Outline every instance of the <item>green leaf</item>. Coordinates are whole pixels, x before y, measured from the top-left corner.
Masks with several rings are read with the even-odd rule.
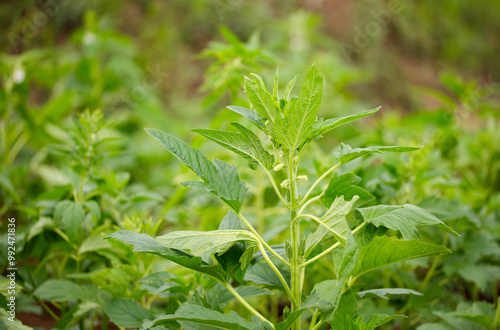
[[[262,117],[269,120],[274,121],[277,116],[281,116],[278,103],[268,91],[262,86],[260,77],[256,75],[253,75],[254,80],[245,76],[244,80],[244,84],[245,92],[251,103],[259,114]]]
[[[244,319],[232,310],[229,315],[225,314],[197,305],[184,304],[172,315],[163,315],[158,317],[152,321],[146,321],[142,326],[147,329],[166,321],[186,321],[224,329],[245,330],[263,330],[252,323]]]
[[[280,289],[284,290],[280,280],[276,274],[266,262],[258,262],[248,267],[243,280],[250,282],[253,282],[258,285],[264,285],[272,289]],[[283,269],[280,270],[288,285],[290,285],[290,272]]]
[[[271,169],[274,162],[274,157],[264,149],[260,141],[254,133],[238,123],[231,123],[240,133],[219,130],[205,129],[198,129],[192,130],[203,136],[232,151],[240,155],[244,158],[254,163],[256,162],[267,169]]]
[[[357,209],[362,215],[366,222],[371,223],[378,227],[383,226],[400,232],[405,239],[418,239],[419,235],[417,227],[436,225],[450,233],[459,236],[456,232],[430,213],[422,208],[408,204],[400,206],[384,205],[379,205],[371,207]]]
[[[400,240],[393,237],[382,236],[380,237],[375,237],[372,242],[369,243],[360,250],[358,258],[358,264],[353,272],[352,276],[359,276],[370,271],[395,263],[406,260],[422,257],[446,254],[451,253],[446,247],[442,246],[425,243],[418,240]]]
[[[276,71],[273,84],[273,97],[276,99],[274,100],[279,100],[278,92],[279,84],[279,68],[277,68]]]
[[[342,290],[344,285],[344,281],[340,280],[326,280],[315,285],[311,293],[307,298],[302,307],[305,309],[318,308],[321,312],[323,319],[330,320],[333,316],[339,304],[342,294]]]
[[[104,240],[104,235],[100,233],[96,233],[89,236],[84,240],[79,249],[79,253],[82,254],[89,252],[102,250],[105,249],[110,249],[113,247],[112,246],[109,242]]]
[[[219,265],[210,265],[202,260],[201,257],[197,257],[183,251],[170,249],[161,244],[150,236],[146,234],[140,234],[129,231],[119,231],[109,235],[105,238],[115,238],[121,240],[134,246],[134,251],[139,252],[145,252],[154,254],[174,262],[185,267],[208,275],[214,278],[225,282],[227,279],[227,272]]]
[[[299,75],[296,75],[287,85],[285,89],[285,91],[282,97],[282,99],[286,100],[288,101],[290,97],[291,92],[294,86]]]
[[[185,182],[183,185],[195,188],[202,188],[216,195],[220,198],[237,213],[240,211],[247,189],[245,183],[239,180],[236,166],[231,167],[230,165],[215,158],[212,164],[198,149],[195,149],[183,142],[163,132],[152,129],[145,129],[150,135],[156,139],[169,151],[184,164],[196,173],[204,182]]]
[[[280,115],[276,119],[273,131],[277,142],[281,144],[290,150],[294,150],[298,148],[309,138],[312,127],[315,121],[322,98],[323,79],[317,67],[313,63],[307,74],[299,95],[296,101],[288,104],[288,108],[284,117]]]
[[[241,241],[258,244],[254,236],[249,231],[243,230],[218,230],[205,232],[201,231],[176,231],[157,237],[156,240],[168,248],[177,249],[188,250],[192,252],[203,251],[209,254],[222,254],[228,251],[236,242]]]
[[[313,138],[317,137],[325,133],[342,125],[350,122],[367,116],[375,113],[382,107],[380,106],[374,109],[362,111],[355,114],[343,117],[328,119],[324,121],[319,121],[313,125]]]
[[[398,315],[376,314],[372,314],[369,319],[366,323],[362,322],[363,318],[362,316],[357,319],[356,322],[357,330],[371,330],[376,328],[385,323],[395,319],[406,318],[406,316],[402,315]]]
[[[78,243],[80,239],[79,232],[85,217],[84,207],[82,203],[69,201],[61,201],[56,207],[54,216],[56,221],[60,221],[62,224],[69,238],[73,241]]]
[[[334,315],[329,316],[327,315],[326,321],[328,321],[332,329],[339,330],[349,330],[354,329],[354,320],[358,314],[358,305],[356,297],[352,288],[343,293],[338,304],[338,307],[333,314]],[[324,315],[321,315],[322,319],[326,319]]]
[[[262,130],[264,130],[265,124],[266,119],[259,115],[256,111],[242,107],[238,106],[227,106],[228,109],[241,115],[249,120],[257,127]]]
[[[346,216],[350,211],[357,199],[357,196],[350,201],[345,201],[343,196],[336,198],[324,215],[319,220],[326,226],[320,225],[319,226],[316,231],[309,235],[306,240],[304,255],[307,257],[319,244],[332,237],[332,235],[345,246],[346,238],[346,233],[348,228]]]
[[[373,296],[376,296],[386,300],[390,299],[386,296],[389,294],[396,294],[398,295],[403,294],[407,294],[407,295],[411,294],[421,296],[424,294],[417,291],[409,289],[399,288],[384,288],[382,289],[375,289],[362,291],[358,292],[359,296],[362,298]]]
[[[145,320],[152,320],[154,317],[148,310],[137,303],[137,301],[127,298],[114,298],[107,302],[104,308],[104,311],[109,317],[112,322],[121,327],[132,328],[138,328],[142,325]]]
[[[376,146],[364,148],[357,148],[353,149],[351,146],[341,143],[341,151],[333,153],[334,157],[338,159],[341,164],[345,164],[355,159],[372,153],[395,152],[408,152],[417,150],[422,147],[413,147],[391,146]]]
[[[244,230],[247,228],[246,226],[240,218],[231,210],[230,209],[226,215],[225,215],[220,224],[218,229],[221,230]]]
[[[485,302],[474,302],[471,307],[465,303],[461,303],[457,306],[457,310],[455,312],[448,314],[455,316],[463,318],[478,324],[482,326],[486,329],[494,329],[495,308],[492,304]]]
[[[344,196],[344,200],[351,200],[355,196],[359,196],[359,198],[355,204],[360,206],[374,200],[374,196],[367,191],[360,187],[356,186],[362,179],[355,174],[350,172],[340,175],[336,172],[331,176],[332,177],[327,188],[324,192],[320,198],[323,205],[330,207],[335,200],[340,196]]]
[[[348,227],[347,234],[346,246],[341,248],[334,251],[334,268],[337,278],[347,280],[355,267],[357,266],[358,255],[360,250],[354,237],[350,229]]]
[[[205,292],[205,297],[209,303],[216,303],[222,308],[235,299],[234,295],[229,292],[226,288],[220,284],[216,284],[213,288]],[[241,285],[235,288],[235,290],[242,298],[260,296],[268,295],[272,295],[274,293],[271,291],[263,288],[252,286]]]
[[[62,302],[76,300],[80,297],[82,292],[82,288],[73,282],[66,280],[56,280],[52,279],[45,282],[41,285],[35,290],[34,295],[38,297],[43,300],[57,302]]]

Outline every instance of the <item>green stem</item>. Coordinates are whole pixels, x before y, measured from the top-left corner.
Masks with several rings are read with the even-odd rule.
[[[279,270],[274,264],[267,254],[262,244],[259,244],[259,248],[263,256],[266,261],[276,274],[277,275],[285,290],[288,295],[292,301],[292,303],[295,299],[286,281],[283,276]]]
[[[288,175],[290,186],[290,210],[291,232],[291,241],[292,249],[291,268],[292,296],[295,298],[292,301],[292,313],[299,310],[301,307],[301,290],[300,286],[301,265],[302,261],[300,255],[299,247],[300,241],[300,228],[298,222],[294,221],[297,216],[296,184],[295,171],[293,161],[294,152],[290,152],[288,163]],[[292,330],[301,330],[301,317],[299,316],[292,326]]]
[[[315,261],[330,253],[340,245],[340,242],[337,242],[329,248],[316,256],[303,263],[301,267],[305,267]],[[366,225],[366,222],[364,222],[352,231],[353,234],[357,233],[360,230]]]
[[[286,202],[281,193],[272,175],[269,170],[265,169],[267,175],[277,195],[283,204],[288,208],[290,208],[290,205]]]
[[[318,308],[316,308],[312,316],[310,323],[310,325],[309,329],[312,330],[314,327],[316,323],[317,319],[317,318],[319,314]]]
[[[301,201],[301,205],[306,201],[307,201],[308,196],[312,193],[315,187],[327,176],[341,166],[341,163],[338,163],[325,172],[315,181]]]
[[[256,237],[268,250],[282,262],[286,265],[290,267],[290,263],[287,261],[281,256],[264,241],[264,240],[258,233],[255,229],[244,216],[240,213],[236,214],[245,224]]]
[[[307,206],[316,201],[320,199],[321,195],[319,195],[315,197],[310,199],[302,205],[303,206],[299,209],[298,214],[300,216],[304,210],[305,210]]]
[[[234,288],[230,285],[226,283],[222,283],[226,289],[232,293],[236,299],[252,313],[263,321],[270,324],[273,329],[274,329],[274,325],[251,306],[244,298],[240,296]]]
[[[43,309],[47,311],[47,313],[57,321],[59,321],[60,320],[58,316],[44,303],[41,299],[35,296],[33,296],[37,302],[41,305]]]

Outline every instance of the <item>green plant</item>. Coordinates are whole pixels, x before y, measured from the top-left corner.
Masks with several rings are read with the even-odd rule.
[[[338,162],[320,176],[302,196],[298,184],[307,177],[298,173],[300,160],[308,146],[323,134],[341,125],[375,113],[379,108],[361,112],[347,117],[322,120],[317,118],[323,87],[323,78],[314,64],[308,72],[299,95],[289,98],[296,78],[289,83],[281,98],[278,93],[278,75],[276,75],[272,93],[268,92],[261,78],[257,74],[245,79],[245,91],[255,110],[238,107],[228,107],[245,117],[269,138],[273,153],[267,150],[254,132],[236,122],[232,124],[237,132],[201,129],[195,131],[249,160],[251,168],[259,166],[266,172],[279,198],[290,214],[290,240],[279,246],[269,246],[241,211],[247,189],[245,183],[239,180],[236,167],[217,159],[210,161],[198,150],[163,132],[152,129],[145,130],[204,181],[183,182],[187,187],[204,189],[216,195],[231,209],[216,232],[175,231],[154,239],[147,235],[123,230],[108,236],[133,244],[136,251],[152,253],[209,276],[228,290],[253,314],[253,324],[235,314],[226,315],[211,309],[206,301],[183,304],[173,315],[165,315],[144,323],[142,328],[149,328],[164,322],[190,322],[226,328],[237,327],[243,329],[302,329],[301,313],[310,312],[310,329],[318,329],[324,321],[336,329],[345,328],[372,329],[401,315],[372,315],[367,322],[363,322],[363,315],[358,315],[357,301],[370,294],[383,295],[390,293],[413,293],[409,290],[388,288],[360,292],[356,280],[363,274],[393,263],[419,257],[444,254],[450,251],[444,247],[422,242],[419,238],[417,226],[437,225],[451,233],[456,234],[452,229],[423,209],[409,204],[399,206],[383,205],[353,209],[356,204],[361,205],[370,200],[370,194],[355,185],[351,173],[340,175],[334,172],[339,167],[355,159],[371,153],[414,151],[419,147],[387,147],[353,148],[344,144],[336,156]],[[245,272],[259,275],[271,282],[275,276],[278,280],[275,285],[284,291],[291,304],[291,309],[285,308],[282,322],[275,324],[250,305],[238,291],[238,286],[253,276],[245,276]],[[316,284],[307,296],[303,289],[307,275],[306,268],[318,260],[334,256],[334,273],[331,278]],[[318,223],[318,228],[307,236],[301,235],[300,222],[308,219]],[[317,216],[305,212],[308,206],[318,201],[322,202],[326,210],[323,215]],[[288,177],[279,185],[286,190],[286,194],[278,187],[271,171],[277,172],[284,169]],[[320,194],[317,188],[323,179],[334,173],[328,187]],[[388,229],[401,233],[402,239],[384,235]],[[204,258],[196,256],[188,252],[204,251]]]

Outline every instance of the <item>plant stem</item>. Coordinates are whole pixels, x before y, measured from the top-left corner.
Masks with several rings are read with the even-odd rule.
[[[286,202],[277,186],[275,181],[272,175],[269,170],[265,169],[267,175],[277,195],[283,204],[288,208],[290,208],[290,205]]]
[[[41,305],[43,309],[47,311],[47,313],[51,315],[52,318],[54,318],[54,320],[58,321],[61,319],[43,302],[40,298],[33,296],[37,302]]]
[[[293,302],[295,298],[290,290],[290,289],[286,281],[279,270],[274,264],[267,254],[262,244],[259,244],[259,248],[263,256],[266,261],[276,274],[277,275],[285,290],[288,295],[292,301]]]
[[[264,240],[258,233],[255,229],[244,216],[240,213],[236,214],[245,224],[256,237],[268,250],[282,262],[286,265],[290,267],[290,263],[287,261],[281,256],[264,241]]]
[[[292,313],[299,310],[301,306],[301,290],[300,286],[301,265],[302,261],[300,255],[299,247],[300,241],[300,227],[298,222],[294,221],[297,216],[296,184],[295,171],[293,160],[294,153],[290,152],[288,163],[288,175],[290,186],[290,210],[291,232],[292,257],[291,260],[291,274],[292,294],[294,298],[292,301],[292,307],[291,311]],[[301,326],[301,317],[299,316],[292,326],[292,330],[300,330]]]
[[[308,196],[312,193],[315,187],[327,176],[341,166],[341,163],[338,163],[325,172],[315,181],[301,201],[301,205],[306,201]]]
[[[240,301],[250,312],[259,318],[263,321],[270,324],[273,329],[274,329],[274,325],[251,306],[244,298],[240,296],[234,288],[230,285],[226,283],[221,282],[225,288],[233,294],[236,299]]]
[[[337,242],[329,248],[316,256],[310,259],[302,264],[302,267],[305,267],[315,261],[321,258],[331,252],[335,249],[340,245],[340,242]],[[352,233],[354,234],[356,233],[363,228],[366,224],[366,222],[363,222],[363,223],[353,230]]]
[[[302,205],[303,206],[299,209],[298,214],[300,216],[304,210],[305,210],[307,206],[316,201],[320,199],[321,195],[319,195],[315,197],[310,199]]]
[[[317,319],[319,312],[318,313],[318,308],[316,308],[313,314],[310,322],[310,326],[309,328],[310,330],[314,329]]]

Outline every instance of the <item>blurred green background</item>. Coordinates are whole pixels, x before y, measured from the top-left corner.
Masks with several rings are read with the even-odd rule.
[[[216,229],[226,210],[210,196],[178,186],[190,175],[146,135],[142,127],[153,127],[176,135],[209,154],[241,165],[240,175],[251,184],[249,203],[253,218],[271,241],[284,223],[279,214],[261,214],[258,208],[275,206],[276,201],[267,199],[269,189],[262,178],[234,157],[191,133],[190,129],[200,127],[225,128],[239,117],[224,108],[228,105],[249,106],[242,88],[244,74],[260,73],[269,85],[278,66],[283,84],[315,62],[326,77],[320,116],[335,117],[382,105],[382,111],[357,126],[341,127],[336,135],[323,139],[307,162],[308,171],[322,172],[341,141],[358,146],[403,144],[426,146],[418,153],[381,160],[375,156],[348,168],[363,178],[362,186],[386,204],[412,202],[428,209],[460,231],[463,238],[441,237],[438,232],[428,230],[429,241],[446,244],[455,252],[451,257],[431,263],[414,263],[384,271],[384,284],[393,282],[432,293],[429,300],[411,297],[394,305],[385,302],[364,308],[403,310],[413,316],[399,325],[407,329],[451,319],[457,306],[482,301],[493,306],[499,295],[500,263],[500,1],[445,0],[439,1],[357,0],[252,1],[234,0],[109,1],[95,0],[77,2],[65,0],[29,1],[0,1],[0,209],[2,234],[6,229],[5,217],[18,218],[22,261],[26,271],[21,276],[25,306],[25,322],[38,317],[49,319],[33,292],[48,278],[64,278],[109,267],[117,261],[108,255],[94,255],[81,266],[76,258],[61,269],[51,269],[50,263],[61,263],[56,254],[65,243],[57,229],[56,203],[79,199],[72,193],[80,187],[92,203],[86,208],[88,226],[79,234],[81,241],[89,235],[104,235],[119,227],[154,234],[170,227],[183,228]],[[137,298],[138,293],[128,287],[145,273],[144,268],[120,290],[110,293]],[[80,276],[79,281],[102,285],[111,279]],[[430,302],[443,313],[436,315],[428,307]],[[63,245],[47,248],[48,242],[58,242]],[[374,285],[382,280],[373,276]]]

